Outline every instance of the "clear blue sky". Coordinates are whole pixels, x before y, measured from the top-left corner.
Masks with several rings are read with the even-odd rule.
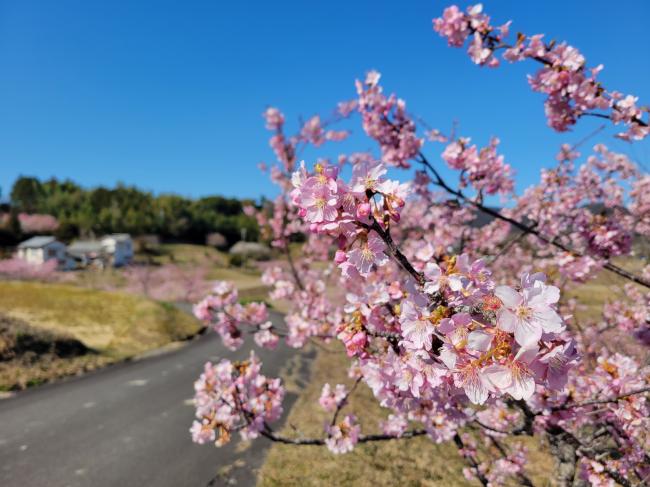
[[[577,141],[603,123],[595,120],[582,121],[574,132],[557,136],[546,127],[541,96],[531,93],[524,75],[537,67],[527,64],[488,70],[475,67],[463,51],[451,48],[431,30],[431,21],[448,3],[429,0],[228,1],[0,1],[0,185],[5,196],[18,174],[72,179],[84,185],[112,185],[120,181],[157,192],[174,192],[191,196],[214,194],[251,197],[274,194],[274,188],[255,166],[262,161],[274,161],[260,114],[269,105],[281,107],[293,127],[300,116],[329,112],[339,100],[354,98],[354,79],[372,68],[380,70],[386,91],[394,91],[407,101],[408,108],[432,125],[446,130],[456,118],[460,123],[460,132],[483,144],[492,135],[500,136],[505,157],[517,170],[519,190],[536,180],[540,168],[551,163],[560,143]],[[591,65],[606,65],[601,77],[606,86],[638,95],[642,103],[650,104],[650,60],[647,27],[650,22],[650,1],[552,1],[536,2],[485,1],[485,9],[497,23],[512,18],[514,32],[545,33],[551,38],[565,39],[583,51]],[[627,153],[649,165],[650,143],[634,145],[612,140],[609,146]],[[329,153],[374,148],[367,138],[355,145],[331,146]],[[439,145],[430,145],[429,154],[438,162]]]

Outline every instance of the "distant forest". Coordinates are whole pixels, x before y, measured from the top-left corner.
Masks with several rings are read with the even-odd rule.
[[[67,241],[75,238],[98,236],[109,233],[128,233],[135,235],[156,234],[165,240],[203,243],[207,234],[219,231],[231,245],[240,239],[242,228],[246,233],[248,241],[257,239],[259,232],[255,218],[243,214],[243,205],[254,203],[250,200],[243,200],[214,196],[192,199],[172,194],[153,195],[136,187],[119,184],[115,188],[99,187],[87,189],[69,180],[60,181],[54,178],[43,181],[33,177],[19,177],[11,188],[9,204],[2,205],[5,216],[1,239],[5,246],[23,238],[18,219],[20,213],[53,215],[58,221],[58,226],[53,233],[59,238]]]

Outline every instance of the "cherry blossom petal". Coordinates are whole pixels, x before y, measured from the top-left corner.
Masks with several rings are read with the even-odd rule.
[[[514,308],[518,306],[522,301],[522,296],[517,292],[513,289],[507,286],[499,286],[495,288],[494,293],[503,303],[506,307],[510,308]]]

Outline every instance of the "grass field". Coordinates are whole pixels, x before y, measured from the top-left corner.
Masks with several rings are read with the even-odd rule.
[[[207,278],[211,280],[225,280],[232,281],[241,292],[261,287],[260,279],[261,273],[255,268],[246,268],[228,267],[228,254],[207,246],[190,244],[162,244],[160,248],[160,255],[153,258],[153,262],[159,264],[173,263],[183,265],[191,265],[202,266],[208,269]]]
[[[68,285],[5,281],[0,283],[0,313],[23,322],[38,330],[45,330],[57,335],[67,336],[78,340],[94,352],[91,362],[97,366],[131,357],[165,345],[171,342],[182,340],[197,333],[202,327],[196,319],[168,304],[155,302],[139,297],[118,292],[105,292]],[[55,365],[43,365],[51,371],[51,378],[39,371],[38,376],[40,381],[78,371],[76,365],[83,369],[85,359],[76,358],[72,361],[65,359]],[[6,373],[0,387],[6,388],[11,387],[11,376]],[[20,380],[27,384],[29,378]],[[8,366],[4,362],[0,366]]]
[[[161,244],[159,250],[159,255],[153,258],[154,262],[162,264],[168,263],[185,264],[196,264],[198,265],[205,264],[209,265],[226,266],[228,261],[228,255],[212,247],[192,244]]]

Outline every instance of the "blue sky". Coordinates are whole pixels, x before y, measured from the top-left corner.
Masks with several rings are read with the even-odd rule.
[[[354,80],[370,69],[381,70],[383,86],[406,100],[409,109],[435,128],[448,129],[454,119],[460,123],[460,133],[483,145],[492,134],[500,137],[505,158],[517,169],[519,190],[536,181],[540,168],[550,164],[561,142],[577,142],[603,122],[585,119],[572,133],[556,134],[546,127],[541,96],[530,92],[524,75],[537,67],[531,64],[507,65],[494,71],[474,66],[462,50],[452,49],[431,30],[431,20],[449,3],[429,0],[229,1],[0,1],[0,185],[5,196],[18,174],[72,179],[88,186],[112,185],[120,181],[150,190],[193,196],[212,194],[248,197],[275,194],[272,186],[256,167],[260,161],[274,161],[260,114],[268,104],[282,108],[292,129],[300,116],[329,113],[339,100],[354,98]],[[605,64],[601,79],[607,87],[638,95],[642,103],[650,103],[650,66],[646,27],[650,19],[650,1],[554,1],[538,2],[485,2],[485,9],[498,24],[512,18],[514,32],[539,33],[572,43],[585,54],[590,65]],[[603,136],[611,147],[650,165],[650,143],[629,144]],[[334,155],[341,151],[375,149],[370,139],[361,138],[359,124],[354,139],[341,146],[330,145],[325,154]],[[439,161],[439,145],[429,145],[427,150],[432,160]],[[317,153],[306,152],[307,160]]]

